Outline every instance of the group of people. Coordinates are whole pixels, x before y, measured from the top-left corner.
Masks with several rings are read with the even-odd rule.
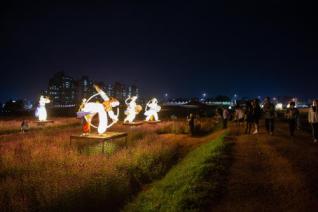
[[[259,121],[261,117],[261,108],[257,99],[252,99],[254,100],[247,101],[246,104],[245,108],[239,107],[241,106],[236,106],[235,110],[234,119],[238,124],[239,125],[241,125],[244,121],[246,122],[245,133],[249,134],[252,132],[253,134],[257,134],[259,131]],[[273,133],[274,129],[273,121],[267,121],[266,125],[268,130],[271,134]],[[270,117],[271,105],[269,104],[265,106],[267,107],[266,115],[269,119]],[[253,127],[254,128],[253,133],[252,131]]]
[[[261,107],[258,99],[254,99],[246,102],[246,104],[244,108],[240,106],[235,106],[234,119],[238,126],[245,124],[245,134],[259,134],[259,122],[262,116],[264,117],[265,121],[265,126],[266,130],[269,135],[273,135],[275,128],[275,120],[277,116],[275,109],[275,105],[271,102],[269,97],[266,97],[264,101],[263,106]],[[299,128],[299,121],[300,113],[296,106],[295,102],[291,101],[285,113],[285,117],[288,123],[289,131],[290,136],[294,136],[296,129]],[[318,110],[317,106],[318,104],[318,100],[314,100],[312,105],[309,109],[308,114],[308,121],[311,126],[314,143],[318,142]],[[231,118],[231,114],[228,109],[219,110],[218,113],[222,117],[223,123],[223,128],[227,128],[228,122]]]

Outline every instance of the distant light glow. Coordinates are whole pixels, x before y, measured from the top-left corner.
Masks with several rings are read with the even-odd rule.
[[[275,110],[283,110],[283,104],[281,103],[277,103],[275,106]]]

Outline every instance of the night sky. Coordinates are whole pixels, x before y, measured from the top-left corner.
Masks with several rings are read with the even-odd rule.
[[[289,95],[312,97],[317,97],[318,85],[318,44],[317,19],[314,5],[308,1],[266,1],[194,1],[190,4],[183,1],[133,1],[128,2],[118,1],[91,1],[71,3],[55,3],[24,1],[1,6],[0,65],[1,74],[0,83],[0,100],[3,101],[11,97],[33,99],[42,90],[47,88],[48,79],[57,71],[63,70],[69,75],[79,79],[81,75],[88,75],[94,80],[110,82],[119,81],[129,84],[136,83],[140,88],[142,95],[159,97],[168,92],[170,97],[185,97],[198,96],[204,92],[211,96],[219,94],[232,95],[237,92],[240,96]]]

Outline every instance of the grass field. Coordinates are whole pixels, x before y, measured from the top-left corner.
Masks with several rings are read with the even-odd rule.
[[[15,120],[17,119],[9,119],[7,120],[0,120],[0,135],[8,134],[11,133],[15,133],[20,132],[21,123],[23,119]],[[54,124],[49,124],[45,127],[69,127],[70,125],[74,126],[78,124],[78,120],[75,118],[55,118],[54,120]],[[24,119],[29,122],[29,126],[31,131],[36,130],[42,129],[44,127],[39,125],[34,121],[38,121],[36,119],[30,118],[28,117]]]
[[[60,120],[61,124],[46,128],[31,131],[25,134],[15,133],[4,134],[0,136],[0,211],[46,211],[50,210],[69,211],[107,210],[117,211],[146,185],[160,178],[189,151],[195,146],[205,142],[203,138],[192,138],[186,135],[186,123],[182,121],[178,122],[163,122],[157,125],[144,125],[134,128],[121,125],[114,126],[113,131],[124,131],[128,133],[128,143],[126,148],[122,148],[112,154],[106,156],[101,154],[91,155],[80,154],[75,147],[69,144],[69,136],[80,132],[80,127],[74,125],[73,120]],[[213,130],[215,125],[214,120],[202,120],[201,127],[204,131]],[[1,129],[10,130],[17,126],[14,122]],[[182,131],[176,131],[176,126],[183,126]]]

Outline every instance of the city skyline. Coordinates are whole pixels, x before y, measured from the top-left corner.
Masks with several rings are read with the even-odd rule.
[[[37,101],[37,98],[41,95],[48,95],[48,84],[50,84],[50,81],[54,75],[61,73],[65,74],[67,77],[71,77],[77,85],[83,78],[87,78],[90,81],[91,85],[90,89],[93,89],[93,84],[97,84],[103,86],[109,95],[114,96],[107,90],[110,85],[114,86],[117,82],[118,83],[124,86],[135,86],[141,88],[137,84],[133,83],[124,83],[120,80],[116,81],[112,81],[100,79],[97,80],[92,78],[88,75],[72,76],[63,70],[54,73],[48,78],[47,82],[43,82],[44,87],[38,90],[35,95],[29,96],[23,95],[20,97],[13,96],[6,98],[0,99],[0,102],[4,103],[5,102],[11,100],[18,100]],[[283,94],[283,93],[275,95],[276,94],[270,95],[251,95],[234,93],[230,92],[226,94],[227,93],[217,93],[207,92],[207,90],[201,89],[195,89],[198,91],[203,91],[201,92],[197,92],[193,95],[185,94],[179,96],[175,95],[171,95],[171,93],[164,92],[157,95],[157,97],[164,100],[165,99],[173,100],[174,99],[186,99],[190,100],[191,98],[195,98],[199,99],[203,97],[206,98],[213,98],[219,96],[225,96],[232,97],[237,95],[241,98],[245,99],[260,98],[264,98],[268,96],[273,98],[278,97],[297,97],[304,100],[311,100],[317,98],[314,96],[298,95],[288,94]],[[143,98],[155,97],[155,95],[144,95]],[[95,93],[93,91],[89,93]]]
[[[130,96],[139,96],[139,90],[137,86],[132,84],[132,85],[123,84],[120,82],[105,82],[101,80],[97,81],[92,80],[89,76],[82,76],[78,78],[73,77],[68,75],[63,71],[55,73],[48,81],[47,89],[40,93],[43,95],[47,96],[51,99],[53,107],[73,107],[80,104],[84,98],[88,98],[97,92],[96,91],[93,85],[95,84],[101,87],[108,95],[116,98],[122,101]]]

